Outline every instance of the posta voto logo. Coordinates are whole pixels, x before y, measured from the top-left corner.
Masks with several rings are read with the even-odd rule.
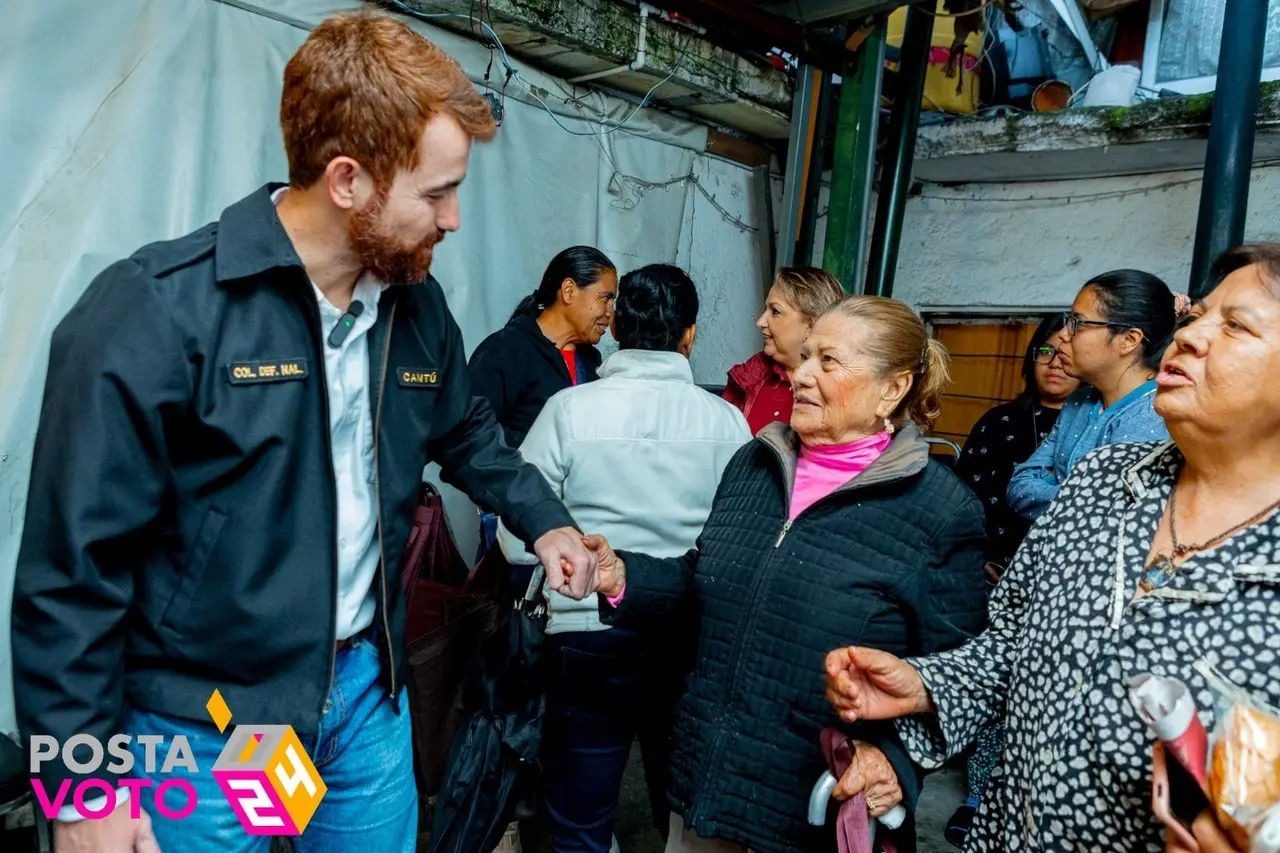
[[[37,804],[47,819],[54,820],[69,798],[76,812],[85,819],[104,819],[118,806],[117,785],[129,791],[131,818],[140,819],[144,792],[149,792],[155,814],[176,821],[190,816],[199,806],[196,789],[188,780],[176,775],[156,783],[152,778],[129,777],[136,764],[131,746],[135,740],[144,748],[144,771],[150,776],[168,777],[179,769],[192,773],[200,772],[186,735],[170,737],[157,772],[157,748],[167,745],[165,736],[114,734],[105,745],[96,737],[79,733],[60,744],[55,737],[38,735],[31,738],[29,770]],[[328,790],[293,728],[288,725],[236,725],[210,772],[247,833],[256,836],[301,836]],[[90,777],[72,787],[72,780],[64,779],[52,797],[37,776],[41,765],[60,756],[70,771]],[[220,733],[225,733],[233,715],[219,691],[214,691],[205,707]],[[120,775],[119,779],[93,778],[109,755],[106,771]],[[170,792],[180,794],[184,804],[174,809],[165,801]],[[86,802],[102,797],[102,802],[91,808]]]

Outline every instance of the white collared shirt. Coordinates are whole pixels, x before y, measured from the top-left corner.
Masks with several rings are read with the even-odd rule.
[[[379,298],[388,285],[366,272],[357,280],[352,301],[361,303],[364,309],[341,344],[337,348],[329,346],[328,337],[345,313],[332,305],[313,281],[312,286],[320,311],[320,333],[324,355],[324,373],[327,389],[332,459],[337,501],[338,585],[336,607],[336,638],[349,638],[372,624],[375,607],[372,586],[378,568],[377,523],[377,501],[374,489],[373,410],[370,394],[370,332],[377,319]],[[284,187],[272,196],[276,204],[285,191]]]
[[[339,347],[330,347],[327,338],[345,313],[331,304],[313,283],[320,311],[329,411],[329,425],[337,501],[338,584],[336,608],[336,638],[345,639],[371,625],[375,609],[372,587],[378,566],[377,509],[374,481],[373,409],[370,397],[370,332],[377,319],[379,298],[387,286],[366,272],[356,284],[352,302],[362,302],[364,309]]]

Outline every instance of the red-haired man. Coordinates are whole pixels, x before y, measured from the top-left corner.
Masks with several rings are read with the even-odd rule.
[[[210,724],[205,702],[219,689],[237,722],[293,725],[329,790],[297,845],[300,851],[413,851],[417,810],[403,669],[403,608],[396,571],[426,463],[438,461],[446,478],[500,514],[535,549],[553,587],[586,596],[596,567],[569,515],[539,474],[504,444],[488,405],[470,395],[462,336],[429,269],[434,246],[459,226],[458,193],[473,142],[491,139],[496,129],[486,103],[451,58],[392,18],[356,15],[329,18],[314,31],[286,67],[281,115],[290,173],[288,186],[267,186],[228,208],[217,222],[176,240],[150,245],[100,274],[54,334],[16,581],[13,628],[17,708],[25,736],[134,735],[135,779],[188,778],[199,795],[196,811],[179,823],[153,813],[152,794],[134,788],[145,809],[136,820],[124,800],[106,819],[79,821],[65,808],[54,831],[57,851],[267,851],[267,837],[247,833],[209,773],[227,739]],[[187,736],[199,772],[192,776],[147,769],[140,735]],[[40,768],[45,791],[84,777],[57,758]]]

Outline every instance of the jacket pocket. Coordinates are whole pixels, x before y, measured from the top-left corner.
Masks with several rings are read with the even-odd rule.
[[[199,588],[208,564],[226,521],[226,516],[216,509],[211,508],[207,513],[199,529],[183,569],[177,586],[166,607],[161,619],[161,626],[174,633],[181,633],[180,628]]]
[[[816,765],[823,762],[821,732],[827,728],[840,728],[839,720],[833,713],[829,718],[815,713],[809,708],[799,709],[793,705],[786,710],[778,744],[800,755],[807,755],[809,763]],[[803,784],[812,786],[823,769],[819,766],[813,774],[814,779],[805,779]]]
[[[786,712],[786,726],[795,734],[807,740],[812,739],[814,743],[818,743],[821,731],[827,727],[839,727],[839,720],[833,713],[829,718],[816,714],[809,708],[802,709],[791,705]]]

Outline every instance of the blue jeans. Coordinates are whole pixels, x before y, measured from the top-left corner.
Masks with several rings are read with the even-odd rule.
[[[553,853],[609,853],[622,780],[634,740],[639,735],[651,803],[657,822],[666,823],[666,765],[674,695],[671,674],[660,669],[664,656],[646,638],[616,630],[557,634],[548,637],[553,673],[549,693],[543,749],[545,800],[552,827]]]
[[[328,790],[302,835],[294,839],[296,853],[348,853],[353,850],[383,853],[413,853],[417,844],[418,802],[412,763],[411,731],[407,692],[400,691],[398,715],[378,678],[381,667],[375,645],[362,634],[337,655],[333,685],[315,737],[304,737],[301,741]],[[194,775],[179,769],[168,775],[158,773],[163,763],[163,749],[158,750],[153,786],[169,778],[189,781],[197,793],[198,806],[190,816],[177,821],[164,818],[153,809],[150,793],[142,796],[162,851],[268,853],[270,837],[248,835],[210,772],[237,723],[278,724],[288,721],[236,720],[233,707],[231,726],[222,734],[211,724],[177,719],[143,711],[132,711],[125,732],[163,735],[167,746],[174,735],[186,735],[200,773]],[[134,737],[135,776],[145,777],[145,748]],[[165,801],[171,810],[186,804],[180,793],[171,792]]]

